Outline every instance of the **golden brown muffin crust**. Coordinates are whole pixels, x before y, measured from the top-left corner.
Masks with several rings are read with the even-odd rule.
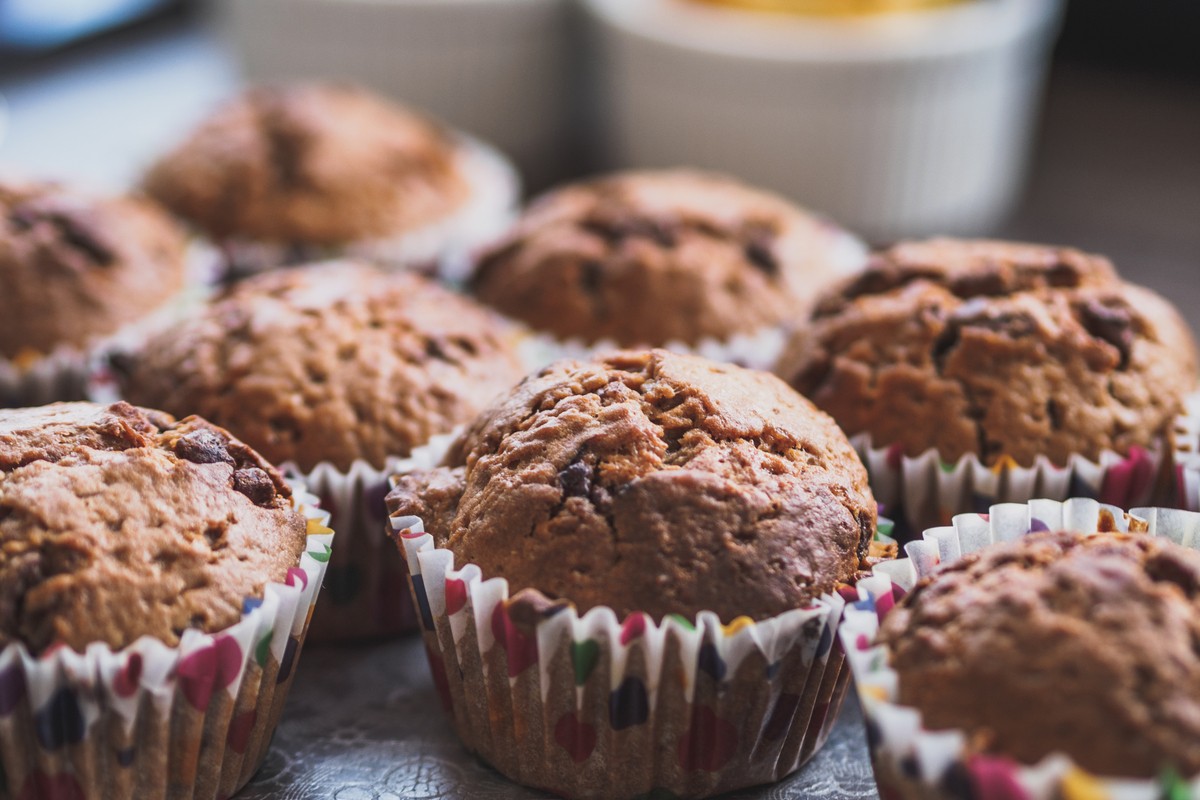
[[[1200,555],[1159,538],[1142,535],[1101,534],[1096,536],[1059,532],[1034,534],[965,557],[924,580],[885,619],[880,636],[891,650],[891,663],[899,674],[899,701],[922,710],[925,728],[965,728],[974,747],[1033,765],[1052,752],[1065,752],[1087,771],[1103,775],[1152,778],[1168,767],[1191,776],[1200,770]]]
[[[405,456],[415,447],[472,419],[493,397],[517,382],[523,373],[506,324],[488,310],[411,273],[388,274],[355,262],[331,262],[264,275],[242,282],[197,313],[149,339],[139,351],[118,364],[124,396],[133,402],[177,414],[196,413],[228,428],[276,463],[294,462],[305,472],[325,460],[344,470],[359,458],[381,468],[389,456]]]
[[[82,347],[148,315],[182,289],[185,280],[186,240],[168,216],[148,201],[133,197],[107,197],[91,195],[49,182],[0,182],[0,356],[10,359],[23,355],[46,355],[60,345]]]
[[[598,605],[611,606],[620,617],[639,610],[655,617],[712,610],[727,622],[743,614],[759,620],[805,604],[854,575],[875,531],[876,512],[862,464],[831,420],[770,375],[663,351],[619,353],[595,362],[560,361],[525,380],[514,392],[480,416],[455,445],[442,468],[405,475],[387,499],[391,513],[420,515],[441,546],[453,549],[459,563],[476,563],[486,576],[504,576],[514,593],[528,587],[574,603],[581,612]]]
[[[35,653],[61,641],[79,652],[95,640],[120,649],[142,636],[156,637],[172,647],[189,626],[213,632],[238,622],[244,598],[259,595],[268,582],[285,580],[288,569],[297,565],[306,541],[306,521],[291,507],[290,490],[275,469],[225,431],[195,417],[176,422],[166,415],[120,404],[104,408],[83,402],[0,412],[5,464],[0,476],[0,647],[20,640]],[[26,434],[30,441],[24,448],[16,443]],[[45,428],[35,427],[39,415],[45,419]]]
[[[1095,460],[1107,448],[1124,454],[1133,446],[1149,447],[1164,435],[1196,381],[1196,349],[1186,325],[1168,302],[1148,290],[1118,281],[1108,260],[1067,249],[995,242],[938,240],[900,245],[876,255],[865,272],[831,290],[820,300],[808,326],[797,333],[776,371],[835,418],[850,435],[868,432],[878,447],[899,443],[910,457],[934,447],[947,463],[973,452],[988,464],[1005,455],[1028,467],[1042,454],[1061,467],[1076,453]]]
[[[152,166],[143,180],[146,190],[171,210],[216,238],[241,237],[272,242],[335,245],[361,239],[396,235],[437,221],[459,209],[469,190],[458,165],[457,144],[448,134],[429,121],[361,89],[334,84],[303,84],[290,86],[252,88],[217,110],[174,150]]]
[[[480,259],[472,284],[477,297],[508,315],[562,338],[613,341],[622,346],[661,346],[673,341],[694,344],[704,338],[724,339],[794,318],[820,285],[835,276],[837,255],[833,252],[842,235],[829,223],[810,215],[781,198],[716,175],[678,170],[624,173],[565,187],[537,199],[511,232]]]

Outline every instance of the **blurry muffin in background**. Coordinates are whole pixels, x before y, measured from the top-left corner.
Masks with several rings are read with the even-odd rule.
[[[103,339],[152,315],[183,290],[186,278],[186,241],[172,219],[155,205],[138,197],[97,195],[52,182],[0,180],[0,362],[0,402],[8,406],[83,398],[85,375],[82,362],[88,350]]]
[[[782,338],[778,327],[803,312],[821,286],[861,265],[866,255],[860,244],[844,231],[774,195],[751,188],[723,176],[676,170],[621,173],[560,188],[536,199],[513,229],[479,258],[469,288],[480,300],[560,341],[589,346],[676,346],[765,365],[775,358]],[[731,352],[710,352],[735,339],[748,341]]]
[[[389,273],[355,262],[332,262],[263,274],[240,282],[194,314],[157,333],[114,364],[124,398],[181,415],[195,413],[225,427],[276,463],[292,465],[331,512],[340,539],[327,578],[331,585],[322,602],[333,607],[318,616],[314,636],[355,638],[399,631],[413,622],[410,609],[405,617],[403,565],[382,556],[386,467],[435,436],[467,423],[498,394],[514,385],[524,372],[513,348],[511,327],[497,315],[423,277],[405,272]]]
[[[1171,304],[1151,291],[1120,280],[1107,259],[1067,248],[988,241],[940,239],[899,244],[874,256],[864,272],[827,291],[791,342],[776,371],[836,419],[852,438],[869,469],[875,496],[901,524],[902,537],[950,521],[954,514],[985,510],[993,503],[1086,496],[1122,507],[1173,503],[1167,482],[1171,429],[1197,379],[1196,348],[1188,328]]]
[[[336,255],[359,255],[390,265],[429,267],[450,252],[467,248],[497,234],[509,222],[518,193],[518,180],[505,159],[489,148],[360,88],[335,83],[253,87],[216,110],[173,150],[151,166],[144,178],[145,190],[220,246],[236,275]]]

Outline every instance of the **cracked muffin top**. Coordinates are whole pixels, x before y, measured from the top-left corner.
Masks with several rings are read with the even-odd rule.
[[[233,431],[275,463],[293,462],[306,472],[325,460],[346,471],[357,458],[382,468],[389,456],[404,456],[431,437],[470,421],[493,397],[517,382],[523,373],[507,324],[488,310],[419,276],[403,273],[388,274],[360,263],[341,261],[264,274],[238,284],[195,313],[148,339],[138,350],[113,363],[125,398],[179,415],[197,413]]]
[[[744,615],[760,620],[801,606],[855,577],[875,531],[876,511],[863,465],[833,421],[773,376],[699,358],[658,351],[618,353],[594,362],[560,361],[531,376],[483,414],[462,435],[439,468],[403,475],[387,500],[392,515],[419,515],[440,546],[453,550],[458,564],[476,563],[486,577],[505,576],[514,594],[526,588],[575,605],[580,613],[599,605],[612,607],[621,618],[637,610],[655,617],[713,611],[726,623]]]
[[[1200,554],[1149,535],[1043,532],[986,549],[943,567],[923,581],[886,616],[879,636],[890,649],[891,666],[899,673],[899,702],[920,709],[926,729],[965,728],[972,748],[1032,765],[1054,752],[1064,752],[1089,773],[1114,776],[1153,777],[1170,768],[1188,776],[1200,769]]]
[[[830,223],[809,214],[780,198],[716,175],[681,170],[624,173],[561,188],[536,200],[510,233],[480,258],[470,287],[481,300],[508,315],[560,338],[579,338],[587,342],[612,341],[622,346],[657,346],[675,342],[693,345],[706,338],[722,339],[781,323],[800,314],[819,286],[856,265],[859,252],[853,239]]]
[[[1094,461],[1106,448],[1125,454],[1134,446],[1148,447],[1165,434],[1197,380],[1195,346],[1187,326],[1169,302],[1146,289],[1119,281],[1107,259],[1064,248],[985,241],[936,240],[901,244],[874,256],[866,270],[832,289],[820,299],[807,326],[797,332],[776,371],[835,418],[848,434],[870,433],[875,446],[899,446],[911,457],[934,447],[943,461],[952,462],[974,453],[987,465],[1007,456],[1028,467],[1042,454],[1061,467],[1076,453]]]
[[[169,216],[148,201],[130,196],[108,197],[88,194],[55,183],[0,181],[0,311],[0,356],[12,360],[48,354],[59,346],[86,347],[93,339],[109,335],[157,309],[184,288],[186,241]]]
[[[34,654],[60,642],[80,652],[91,642],[104,642],[116,650],[148,635],[174,647],[187,627],[214,633],[239,621],[244,597],[259,596],[267,583],[285,581],[288,569],[297,565],[306,543],[306,520],[292,508],[290,489],[271,465],[224,430],[194,416],[177,422],[170,416],[120,403],[106,407],[85,402],[0,411],[0,647],[22,641]]]
[[[249,89],[214,112],[175,149],[152,166],[143,180],[146,192],[215,239],[240,238],[281,243],[302,243],[331,246],[359,240],[400,234],[437,221],[456,211],[467,198],[468,186],[460,168],[456,141],[444,130],[424,118],[361,89],[345,85],[303,84]]]

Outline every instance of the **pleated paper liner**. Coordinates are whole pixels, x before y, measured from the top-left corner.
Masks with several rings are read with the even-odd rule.
[[[361,459],[344,472],[327,461],[305,473],[293,464],[284,464],[283,470],[320,498],[320,507],[331,515],[330,526],[339,533],[338,546],[331,556],[325,574],[325,587],[320,599],[318,613],[309,632],[309,641],[318,644],[376,639],[414,632],[418,629],[418,618],[408,590],[408,573],[387,536],[387,514],[385,498],[389,490],[389,475],[436,465],[453,439],[453,435],[441,435],[415,450],[408,458],[390,458],[382,470]]]
[[[1165,445],[1159,441],[1147,448],[1133,447],[1126,456],[1107,450],[1095,461],[1074,454],[1064,466],[1057,466],[1041,455],[1031,467],[1022,467],[1006,456],[991,466],[982,463],[976,455],[968,453],[953,463],[942,461],[933,448],[915,457],[906,456],[900,446],[874,447],[868,433],[850,437],[869,473],[871,488],[884,513],[897,522],[896,537],[906,542],[925,528],[948,524],[957,513],[984,512],[994,503],[1025,502],[1037,498],[1063,500],[1074,497],[1090,498],[1125,508],[1158,502],[1169,502],[1169,498],[1161,497]]]
[[[251,777],[263,761],[290,687],[331,550],[333,533],[326,525],[329,516],[315,509],[313,496],[297,492],[293,502],[308,519],[308,541],[298,566],[290,569],[285,582],[268,584],[261,597],[246,598],[240,622],[214,635],[188,629],[176,648],[146,636],[116,653],[102,643],[91,644],[82,654],[61,646],[34,657],[20,644],[8,645],[0,654],[0,795],[15,800],[110,800],[116,798],[143,800],[222,800],[236,793]]]
[[[451,551],[436,548],[417,517],[396,518],[390,521],[410,571],[413,599],[419,609],[430,668],[443,706],[464,744],[510,779],[569,798],[701,797],[782,779],[809,759],[827,739],[850,679],[834,635],[845,601],[837,594],[823,596],[808,606],[756,623],[743,616],[724,626],[710,611],[689,619],[673,615],[658,623],[638,612],[620,621],[610,608],[595,608],[580,617],[574,607],[526,590],[511,598],[505,579],[485,579],[476,565],[456,568]]]
[[[471,192],[463,206],[445,219],[389,237],[357,241],[338,246],[327,246],[233,238],[224,240],[218,245],[225,256],[227,279],[239,279],[277,267],[338,258],[359,258],[393,269],[412,269],[430,274],[451,283],[462,281],[469,259],[464,255],[500,236],[515,219],[521,191],[520,178],[508,159],[490,146],[472,138],[459,135],[461,170],[467,177]]]
[[[857,583],[857,600],[846,607],[839,633],[859,693],[871,755],[881,797],[909,800],[935,800],[966,797],[1002,800],[1150,800],[1193,797],[1200,788],[1200,779],[1186,782],[1166,773],[1160,780],[1115,779],[1086,773],[1064,755],[1050,756],[1037,765],[1024,765],[1006,758],[973,752],[963,730],[933,731],[923,728],[919,710],[898,704],[898,676],[889,666],[889,649],[874,642],[881,620],[901,597],[934,568],[997,542],[1013,540],[1030,532],[1062,529],[1086,533],[1102,530],[1137,531],[1166,538],[1185,547],[1200,549],[1200,514],[1175,509],[1135,508],[1129,512],[1084,497],[1061,501],[1044,500],[991,506],[987,515],[971,513],[955,517],[952,525],[926,530],[922,539],[907,545],[908,558],[877,565],[872,576]]]
[[[1175,504],[1190,511],[1200,511],[1200,392],[1191,395],[1185,401],[1184,410],[1176,420],[1173,436],[1173,472],[1175,496]]]
[[[748,332],[738,333],[724,339],[709,336],[693,344],[671,341],[656,346],[674,352],[698,355],[714,361],[730,363],[759,370],[770,370],[782,355],[790,337],[788,324],[764,326]],[[531,332],[520,341],[519,353],[526,368],[533,372],[559,359],[584,359],[628,348],[611,339],[589,342],[581,338],[559,338],[547,333]],[[828,233],[835,239],[831,247],[833,267],[825,282],[830,283],[856,272],[865,264],[868,253],[866,246],[851,234],[831,225]],[[469,272],[469,266],[464,273],[464,278]]]

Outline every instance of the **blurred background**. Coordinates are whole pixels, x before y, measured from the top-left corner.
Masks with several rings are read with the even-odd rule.
[[[517,160],[530,191],[605,168],[691,164],[729,171],[823,212],[877,243],[937,233],[1002,236],[1068,244],[1110,255],[1126,275],[1168,293],[1188,312],[1200,301],[1200,102],[1200,2],[1185,0],[962,0],[935,8],[857,18],[778,14],[728,7],[752,0],[26,0],[0,0],[0,170],[68,178],[115,190],[131,185],[143,166],[246,80],[328,77],[361,81],[494,142]]]

